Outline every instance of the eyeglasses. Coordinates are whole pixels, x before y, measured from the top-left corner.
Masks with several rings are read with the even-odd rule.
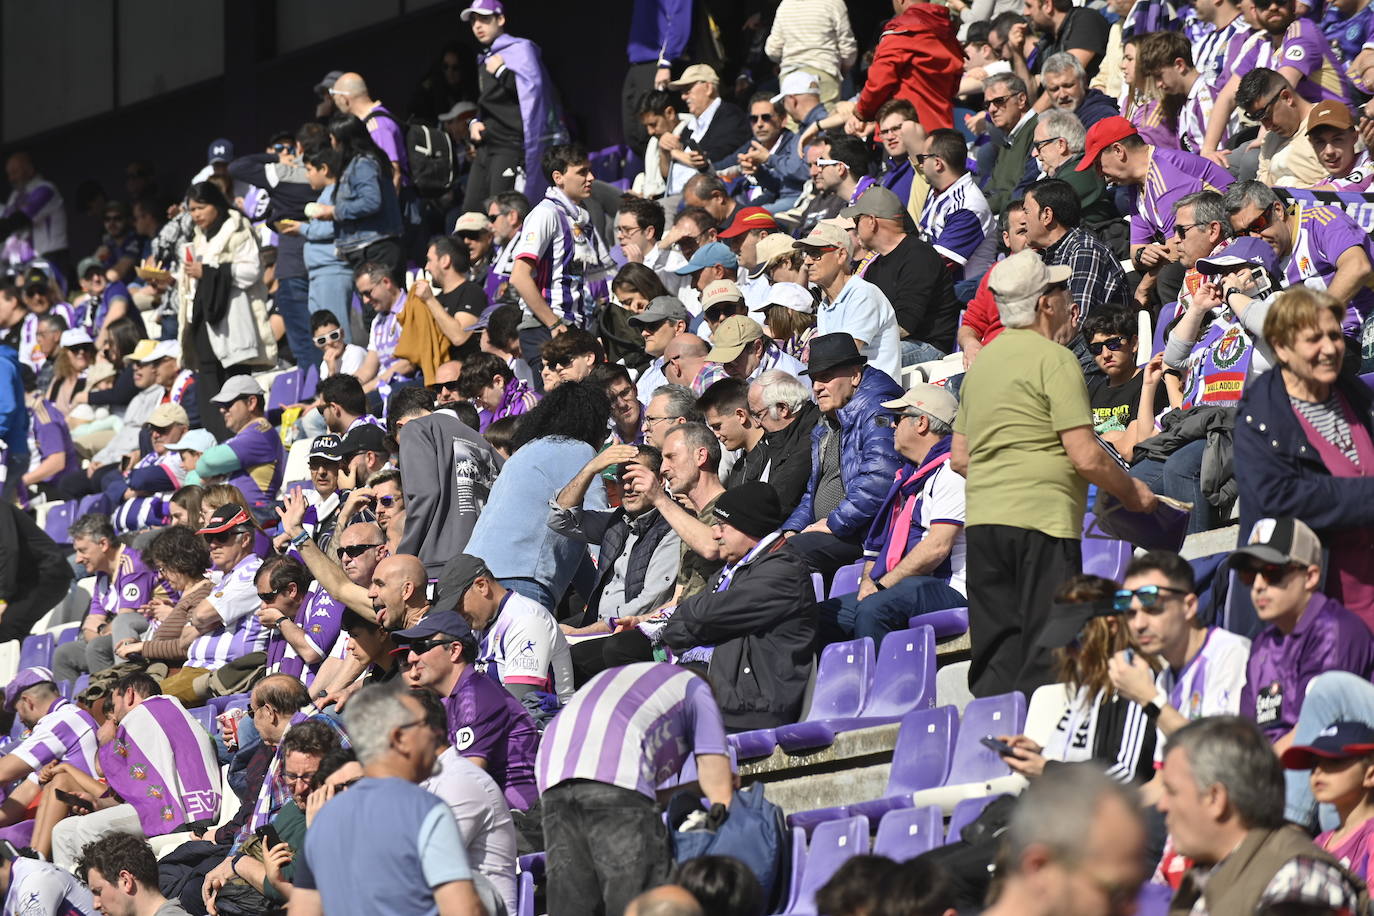
[[[1115,592],[1113,606],[1115,610],[1124,612],[1132,609],[1133,600],[1138,602],[1142,608],[1151,609],[1161,604],[1164,598],[1164,593],[1170,593],[1182,595],[1187,594],[1185,590],[1166,586],[1152,585],[1148,585],[1132,590],[1122,589]]]
[[[776,406],[782,406],[780,401],[778,404],[770,405],[760,410],[756,411],[752,409],[748,409],[749,416],[756,421],[760,421],[769,415],[770,411]]]
[[[613,230],[617,236],[627,236],[644,232],[643,228],[636,225],[626,226],[616,225]]]
[[[1008,103],[1008,101],[1019,93],[1010,93],[1006,95],[998,97],[985,97],[985,108],[989,110],[999,108]]]
[[[836,246],[825,246],[827,247],[803,249],[803,260],[818,260],[827,253],[838,250]]]
[[[936,158],[941,158],[936,154],[917,154],[911,157],[915,159],[918,166],[923,165],[927,159]]]
[[[1253,584],[1257,576],[1262,576],[1267,583],[1276,584],[1287,578],[1289,574],[1303,567],[1295,564],[1281,564],[1260,562],[1256,561],[1237,568],[1237,576],[1244,584],[1248,586]]]
[[[257,596],[261,602],[266,603],[270,602],[279,595],[282,589],[276,589],[265,592],[257,592]]]
[[[1096,356],[1100,354],[1104,348],[1112,352],[1119,352],[1125,345],[1125,340],[1120,336],[1114,336],[1105,340],[1096,342],[1091,342],[1087,344],[1087,348],[1092,356]]]
[[[632,386],[628,386],[616,391],[608,391],[607,393],[611,401],[628,401],[637,399],[637,389]]]
[[[882,136],[895,136],[899,135],[905,123],[908,123],[904,121],[902,123],[881,129],[878,133]]]
[[[1057,137],[1051,137],[1043,140],[1033,141],[1032,145],[1035,152],[1040,152],[1044,146],[1058,141],[1063,138]]]
[[[329,343],[340,340],[342,336],[342,329],[336,328],[335,330],[314,338],[314,344],[321,349]]]
[[[456,640],[440,639],[428,639],[426,640],[419,640],[410,642],[403,647],[413,654],[420,655],[426,653],[435,648],[454,644]]]
[[[368,551],[376,548],[382,546],[381,542],[376,544],[359,544],[343,546],[339,547],[339,553],[355,559]]]
[[[1272,109],[1281,96],[1284,90],[1281,89],[1273,95],[1265,105],[1253,112],[1244,112],[1247,118],[1258,123],[1262,123],[1268,120],[1272,115]],[[1256,1],[1256,7],[1259,8],[1259,3]]]
[[[643,418],[645,427],[647,428],[661,422],[665,422],[679,419],[678,417],[666,416],[649,416],[647,415]]]
[[[305,773],[292,773],[283,769],[282,775],[283,781],[289,784],[304,783],[308,783],[316,776],[315,772]]]
[[[451,380],[447,381],[433,383],[426,386],[428,390],[437,395],[438,394],[445,391],[450,392],[458,392],[460,385],[460,380]]]

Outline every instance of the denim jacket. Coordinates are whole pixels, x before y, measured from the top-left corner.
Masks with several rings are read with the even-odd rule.
[[[335,270],[351,273],[346,263],[335,252],[335,222],[330,220],[310,219],[300,226],[300,234],[304,240],[303,251],[303,260],[309,274],[320,274]],[[320,192],[318,203],[332,206],[337,185],[328,185]]]
[[[376,161],[368,156],[358,155],[345,167],[336,187],[334,208],[336,248],[340,254],[360,249],[386,238],[399,237],[402,231],[401,213],[396,192],[389,173],[384,177]]]

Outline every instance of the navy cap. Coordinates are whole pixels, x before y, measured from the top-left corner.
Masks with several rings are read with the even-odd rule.
[[[405,643],[425,639],[440,633],[459,638],[471,637],[474,633],[466,620],[455,611],[431,611],[412,627],[391,633],[391,637],[394,643]]]
[[[207,153],[207,160],[208,164],[226,163],[234,158],[234,145],[229,139],[219,138],[210,143]]]
[[[308,460],[312,461],[318,459],[334,462],[341,461],[340,453],[341,439],[337,434],[328,433],[318,436],[312,441],[308,456]]]
[[[1286,769],[1304,770],[1312,768],[1316,759],[1339,759],[1374,754],[1374,729],[1362,722],[1338,721],[1324,729],[1309,745],[1291,747],[1283,753],[1281,760]]]

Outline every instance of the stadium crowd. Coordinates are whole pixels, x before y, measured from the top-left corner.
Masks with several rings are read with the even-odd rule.
[[[829,914],[1366,913],[1374,821],[1374,467],[1373,201],[1374,7],[1368,0],[940,0],[897,0],[878,34],[856,36],[841,0],[759,2],[738,34],[721,31],[711,0],[634,0],[621,109],[625,143],[590,153],[567,129],[557,79],[520,31],[528,6],[473,0],[456,23],[480,43],[475,86],[463,82],[459,45],[446,49],[405,112],[373,98],[365,73],[330,71],[297,130],[210,142],[205,164],[131,162],[124,196],[84,185],[72,199],[104,228],[94,251],[69,247],[65,196],[24,149],[8,153],[0,238],[0,641],[25,641],[2,700],[13,729],[0,752],[0,881],[5,914],[548,913],[553,916]],[[961,837],[910,860],[849,856],[808,901],[785,886],[791,836],[739,779],[741,738],[799,722],[827,645],[883,646],[942,614],[968,633],[967,693],[979,699],[1060,689],[1049,735],[989,734],[984,740],[1025,791],[988,807]],[[727,843],[731,819],[763,839]]]

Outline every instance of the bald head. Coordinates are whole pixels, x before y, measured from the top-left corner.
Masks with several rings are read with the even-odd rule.
[[[632,900],[625,910],[625,916],[703,916],[703,910],[700,904],[690,892],[678,885],[664,885],[645,892]]]
[[[330,94],[339,108],[359,118],[366,116],[374,105],[365,82],[359,74],[350,72],[342,75],[334,84]]]
[[[456,360],[451,360],[441,364],[437,367],[434,379],[435,383],[441,383],[455,381],[460,377],[463,366],[463,362]]]
[[[400,582],[406,582],[418,587],[420,594],[423,595],[427,581],[427,575],[424,565],[417,556],[406,554],[398,554],[386,558],[378,563],[377,575],[386,575],[388,579]]]
[[[669,359],[680,357],[705,357],[709,351],[709,347],[703,339],[694,334],[684,333],[676,336],[665,349],[665,356]]]
[[[347,72],[340,76],[335,82],[331,90],[333,93],[354,95],[367,93],[368,89],[364,79],[356,72]]]
[[[374,572],[379,562],[387,556],[385,537],[378,525],[371,522],[363,522],[348,526],[336,536],[341,549],[340,558],[342,567],[351,582],[365,588],[370,584]],[[360,547],[365,545],[369,548],[354,556],[342,549]]]
[[[373,573],[368,595],[378,619],[386,629],[394,631],[412,625],[420,619],[428,608],[426,570],[417,556],[406,554],[396,554],[381,560]]]

